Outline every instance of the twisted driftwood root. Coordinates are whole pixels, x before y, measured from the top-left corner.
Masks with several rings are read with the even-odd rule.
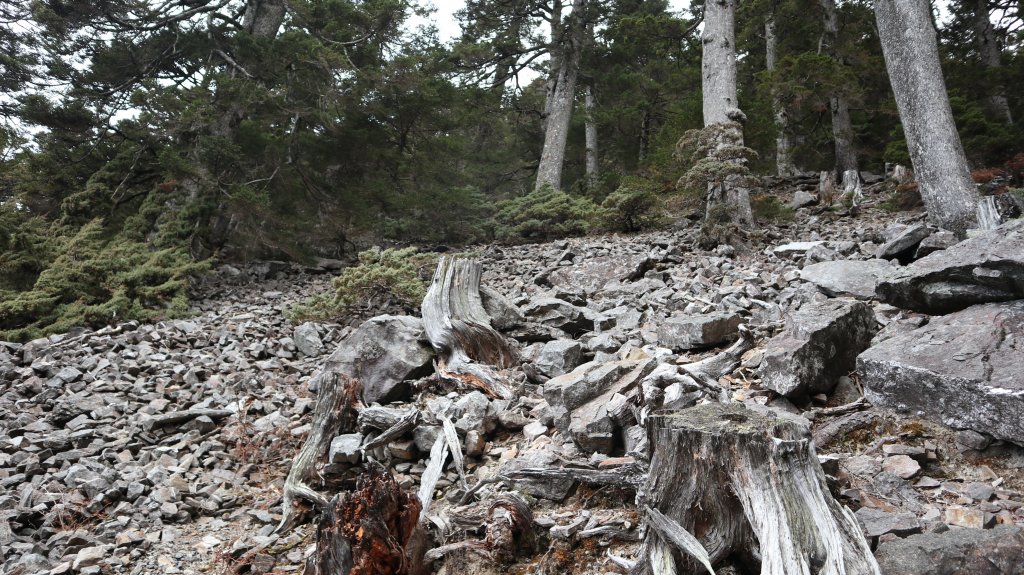
[[[506,399],[514,398],[514,392],[507,379],[500,371],[515,365],[517,354],[511,343],[491,326],[489,317],[483,306],[480,294],[481,263],[473,260],[442,257],[439,263],[421,307],[424,327],[428,338],[437,356],[435,368],[441,380],[478,388],[491,397]]]

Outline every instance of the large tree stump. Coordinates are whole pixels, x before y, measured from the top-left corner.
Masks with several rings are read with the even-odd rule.
[[[480,293],[481,264],[474,260],[441,257],[427,293],[422,303],[422,315],[425,332],[437,356],[435,369],[442,380],[478,388],[491,397],[513,399],[514,392],[507,380],[499,371],[512,366],[517,361],[517,353],[508,340],[492,328],[489,317],[482,304]]]
[[[649,528],[636,572],[649,574],[705,572],[704,561],[714,566],[729,561],[761,575],[828,574],[879,574],[879,570],[853,513],[835,501],[829,492],[806,425],[797,419],[784,419],[769,411],[754,411],[737,404],[707,404],[680,411],[655,414],[650,417],[650,445],[655,446],[648,481],[637,500],[645,510]]]

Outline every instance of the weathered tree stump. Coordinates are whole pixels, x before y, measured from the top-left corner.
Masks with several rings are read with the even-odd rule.
[[[336,496],[326,508],[318,528],[316,553],[307,560],[303,575],[415,575],[425,571],[424,559],[426,536],[418,524],[420,505],[415,497],[402,491],[390,473],[382,468],[377,467],[366,472],[359,477],[356,491]]]
[[[332,372],[323,372],[320,376],[319,394],[314,410],[310,433],[293,462],[283,488],[282,519],[275,532],[284,532],[292,527],[306,502],[321,510],[327,509],[328,500],[307,483],[316,475],[317,463],[328,449],[333,438],[340,433],[355,429],[357,418],[356,407],[359,394],[358,382],[350,378],[340,377]]]
[[[879,570],[853,513],[835,501],[829,492],[806,425],[797,419],[784,419],[769,411],[754,411],[737,404],[706,404],[683,410],[651,415],[649,429],[651,446],[656,446],[651,462],[648,483],[637,499],[646,514],[648,528],[643,551],[634,572],[655,575],[706,571],[702,564],[717,565],[728,561],[763,575],[824,574],[879,574]]]
[[[422,303],[422,315],[425,332],[437,356],[435,370],[443,381],[475,387],[492,397],[512,400],[514,392],[507,379],[498,371],[512,366],[517,361],[517,354],[511,343],[493,328],[481,301],[480,286],[481,264],[473,260],[441,257],[427,293]]]

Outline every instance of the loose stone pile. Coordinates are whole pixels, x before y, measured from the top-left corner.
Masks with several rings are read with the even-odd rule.
[[[1024,376],[1021,372],[1024,274],[1022,222],[947,248],[916,215],[893,227],[890,216],[869,209],[855,221],[801,210],[793,224],[767,227],[742,253],[729,246],[698,250],[693,229],[479,249],[492,325],[520,343],[522,364],[508,373],[518,392],[514,400],[491,399],[478,390],[444,387],[432,374],[432,353],[416,316],[377,316],[355,328],[285,321],[282,309],[326,287],[326,277],[267,264],[242,271],[223,267],[193,319],[115,327],[0,347],[0,534],[5,573],[198,573],[210,570],[295,573],[312,550],[309,525],[279,534],[280,490],[291,459],[309,430],[317,372],[328,370],[353,376],[363,385],[358,427],[333,438],[318,489],[328,494],[349,488],[370,459],[389,468],[402,488],[420,490],[433,451],[452,424],[461,456],[451,460],[428,495],[433,501],[427,513],[437,544],[478,537],[490,500],[509,489],[528,495],[540,542],[515,559],[533,572],[620,573],[638,547],[640,521],[631,495],[593,489],[564,477],[522,477],[522,469],[572,467],[589,471],[623,469],[650,453],[637,399],[674,409],[701,402],[707,388],[679,368],[711,357],[740,337],[741,323],[757,343],[718,383],[729,400],[800,414],[813,422],[819,458],[840,501],[853,508],[887,573],[1011,573],[1013,552],[1024,554]],[[397,437],[379,439],[405,417],[416,423]],[[928,564],[904,559],[914,553],[932,554]],[[934,319],[924,314],[960,310]],[[497,564],[477,568],[506,572]]]

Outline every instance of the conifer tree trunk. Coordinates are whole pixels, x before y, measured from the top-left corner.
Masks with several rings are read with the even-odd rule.
[[[853,143],[853,130],[850,116],[848,99],[841,93],[837,93],[830,98],[830,107],[835,153],[835,173],[838,178],[842,178],[849,171],[858,169],[856,152]],[[823,18],[824,30],[822,38],[822,51],[831,58],[841,65],[837,47],[838,27],[838,18],[835,0],[820,0],[823,11]]]
[[[999,76],[1001,72],[1001,52],[993,25],[990,18],[989,0],[976,0],[975,17],[975,35],[982,63],[987,69],[991,83],[989,88],[992,92],[987,99],[988,106],[995,117],[1007,124],[1013,125],[1012,114],[1005,93],[1005,84]]]
[[[535,189],[550,186],[557,189],[561,187],[562,172],[570,122],[572,114],[583,43],[585,39],[585,12],[587,8],[587,0],[574,0],[568,28],[555,47],[559,58],[552,57],[552,62],[558,62],[557,72],[549,81],[552,85],[548,92],[547,111],[544,134],[545,138],[537,173]]]
[[[650,110],[645,109],[642,116],[641,121],[639,139],[638,161],[638,165],[642,165],[646,159],[649,147],[651,126],[651,115]]]
[[[791,176],[798,172],[792,160],[792,147],[788,132],[788,114],[777,90],[773,88],[772,93],[772,102],[774,121],[776,132],[776,167],[778,176]],[[770,12],[765,21],[766,63],[766,69],[770,72],[774,71],[777,59],[777,39],[774,12]]]
[[[976,208],[979,196],[972,182],[960,139],[956,129],[943,78],[929,0],[875,0],[876,20],[885,60],[922,198],[932,222],[961,236],[976,223]]]
[[[592,186],[596,185],[599,175],[598,139],[596,117],[595,119],[597,105],[592,83],[588,83],[585,89],[585,107],[586,111],[585,126],[586,164],[586,175],[588,186]]]
[[[735,41],[735,11],[738,0],[706,0],[704,4],[704,27],[702,35],[702,68],[703,116],[705,128],[714,127],[719,148],[743,146],[743,123],[746,118],[737,105],[737,79]],[[744,178],[731,174],[723,182],[711,184],[708,191],[706,215],[715,214],[717,220],[724,217],[735,223],[749,223],[753,222],[748,189],[742,184]]]

